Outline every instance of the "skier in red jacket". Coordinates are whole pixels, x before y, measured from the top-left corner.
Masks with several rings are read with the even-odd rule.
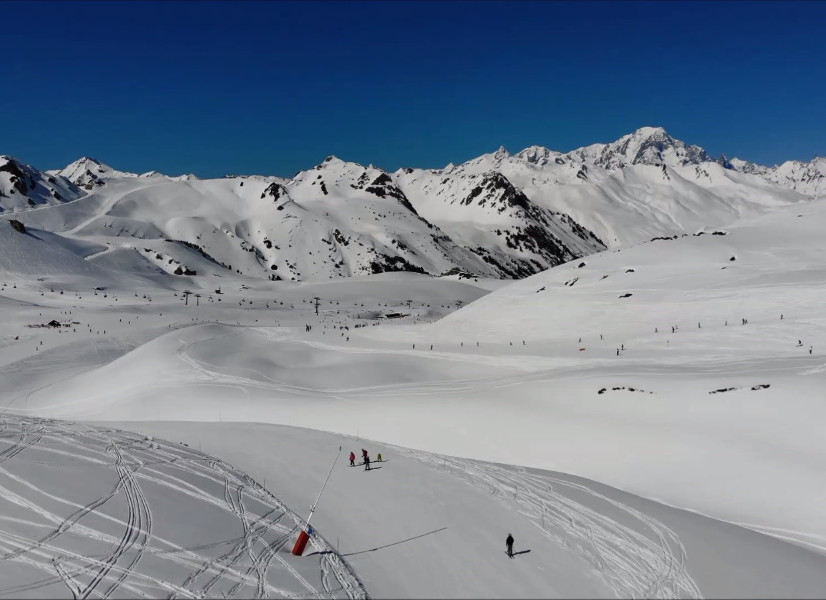
[[[355,456],[354,452],[351,451],[349,458],[350,460],[350,466],[355,466],[355,464],[354,462],[356,457]]]

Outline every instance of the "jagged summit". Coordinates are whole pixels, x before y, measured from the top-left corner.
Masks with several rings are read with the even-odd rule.
[[[317,169],[325,168],[338,167],[349,164],[356,165],[362,168],[362,165],[354,162],[346,161],[334,155],[329,155],[320,164],[315,167]]]
[[[4,155],[0,157],[0,212],[23,210],[43,205],[51,205],[76,199],[82,195],[82,191],[70,181],[59,175],[54,175],[41,172],[34,168],[19,161],[12,156]]]
[[[515,155],[519,159],[538,166],[544,166],[554,161],[563,154],[543,146],[537,145],[533,145],[524,149]]]
[[[646,165],[675,167],[714,161],[704,149],[695,145],[689,145],[682,141],[674,138],[662,127],[642,127],[634,132],[621,137],[617,141],[606,144],[597,144],[575,150],[568,154],[586,162],[610,170],[618,169],[630,165]]]

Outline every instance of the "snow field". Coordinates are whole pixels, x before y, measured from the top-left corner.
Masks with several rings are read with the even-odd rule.
[[[105,423],[197,446],[243,469],[298,511],[308,511],[339,449],[343,449],[312,521],[316,528],[355,570],[373,597],[755,597],[819,597],[826,582],[824,556],[753,531],[659,504],[598,483],[565,474],[431,454],[352,436],[261,423],[147,422]],[[366,473],[361,465],[351,469],[346,460],[351,449],[359,458],[363,447],[374,461],[380,452],[385,462],[372,464],[377,468]],[[504,539],[509,531],[514,534],[516,558],[510,561],[504,553]]]

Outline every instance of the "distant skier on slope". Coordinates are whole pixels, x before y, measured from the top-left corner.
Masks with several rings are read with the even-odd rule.
[[[514,539],[511,533],[509,533],[506,539],[506,543],[507,553],[510,558],[513,558],[513,547]]]
[[[350,466],[355,466],[355,460],[356,456],[355,456],[354,452],[351,451],[349,456],[350,462]]]
[[[364,456],[365,471],[367,471],[371,470],[369,456]]]
[[[381,452],[380,454],[379,452],[377,455],[377,460],[378,462],[382,462],[383,461]]]

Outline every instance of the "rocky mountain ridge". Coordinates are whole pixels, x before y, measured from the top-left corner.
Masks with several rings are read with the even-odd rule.
[[[806,200],[823,189],[824,159],[769,168],[736,159],[713,158],[702,148],[675,139],[662,128],[644,127],[609,144],[595,144],[563,154],[537,145],[512,155],[505,148],[444,169],[402,169],[392,172],[331,157],[291,178],[237,175],[203,181],[193,176],[171,177],[152,172],[141,175],[120,171],[87,156],[58,171],[42,173],[9,157],[0,172],[0,208],[15,213],[22,221],[66,235],[133,248],[140,257],[173,274],[231,271],[237,274],[286,280],[322,279],[400,270],[442,275],[520,278],[605,249],[709,227],[719,227],[739,217]],[[26,211],[39,205],[55,206],[41,215]],[[128,240],[156,240],[153,244]]]

